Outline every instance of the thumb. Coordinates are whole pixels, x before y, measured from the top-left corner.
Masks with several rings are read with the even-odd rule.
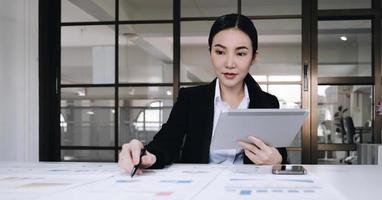
[[[147,168],[153,165],[156,161],[156,156],[153,154],[147,151],[146,150],[146,155],[142,156],[141,167],[143,168]]]

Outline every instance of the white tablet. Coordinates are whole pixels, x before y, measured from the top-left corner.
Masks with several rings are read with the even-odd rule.
[[[240,149],[239,140],[243,140],[247,141],[249,136],[254,136],[262,140],[267,144],[274,147],[286,147],[290,145],[300,129],[309,111],[304,109],[240,109],[236,110],[233,110],[222,112],[218,120],[211,142],[211,149],[219,150],[220,149]]]

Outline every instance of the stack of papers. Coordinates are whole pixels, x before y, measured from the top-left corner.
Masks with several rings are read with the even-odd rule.
[[[0,199],[34,199],[77,200],[90,199],[94,200],[101,199],[132,199],[136,200],[145,199],[215,199],[223,200],[228,199],[323,199],[327,200],[334,199],[343,199],[328,183],[324,183],[317,177],[309,175],[298,176],[272,175],[270,166],[241,165],[197,165],[177,164],[161,170],[146,170],[143,175],[138,175],[131,178],[129,174],[120,170],[115,163],[104,164],[96,163],[51,163],[29,164],[0,164]]]

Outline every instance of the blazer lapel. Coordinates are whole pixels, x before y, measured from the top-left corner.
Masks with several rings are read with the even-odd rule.
[[[205,119],[207,123],[204,131],[203,138],[202,153],[203,157],[202,158],[202,162],[207,163],[209,162],[209,157],[210,147],[212,136],[213,129],[214,111],[214,104],[215,90],[216,78],[207,86],[206,95],[206,102],[205,106],[206,112]]]
[[[258,84],[252,77],[250,74],[247,74],[247,75],[244,80],[245,84],[247,85],[248,91],[249,96],[250,100],[248,108],[260,108],[261,106],[261,91],[262,91],[260,86]]]

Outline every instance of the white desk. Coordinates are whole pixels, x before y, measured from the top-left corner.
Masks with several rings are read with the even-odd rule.
[[[305,166],[308,170],[308,175],[299,176],[271,175],[271,166],[237,165],[232,166],[212,165],[183,165],[177,164],[162,170],[147,170],[144,175],[131,178],[120,170],[115,163],[16,163],[0,162],[0,199],[52,199],[56,200],[65,199],[73,200],[78,199],[135,199],[236,199],[335,199],[381,199],[382,166],[371,165],[367,166],[357,166],[311,165]]]

